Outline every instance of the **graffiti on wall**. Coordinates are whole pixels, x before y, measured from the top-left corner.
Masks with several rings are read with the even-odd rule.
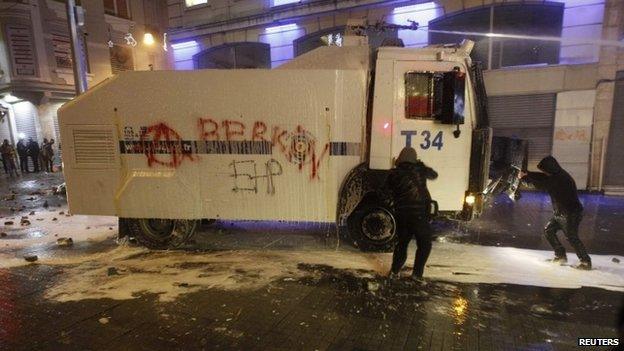
[[[122,147],[122,153],[145,153],[149,167],[160,166],[175,168],[179,167],[185,160],[194,161],[198,160],[197,154],[280,154],[290,163],[303,172],[307,172],[311,180],[318,179],[322,162],[330,152],[330,142],[320,143],[312,133],[299,125],[290,130],[278,125],[269,126],[264,121],[256,121],[249,125],[240,121],[228,120],[217,120],[210,118],[198,118],[197,127],[199,140],[187,140],[182,138],[177,131],[164,123],[159,123],[149,126],[140,128],[140,132],[135,132],[133,128],[128,126],[124,128],[124,139]]]
[[[275,159],[270,159],[262,165],[260,173],[259,174],[256,160],[237,161],[235,160],[230,163],[232,170],[231,176],[234,182],[233,191],[236,192],[249,192],[258,193],[259,180],[264,180],[266,183],[266,193],[270,195],[275,195],[275,188],[274,177],[282,175],[283,172],[281,164]]]

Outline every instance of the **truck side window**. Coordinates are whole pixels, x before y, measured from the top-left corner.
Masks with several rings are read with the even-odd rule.
[[[434,73],[430,72],[407,72],[405,75],[405,84],[406,110],[405,117],[409,119],[434,119]]]
[[[444,124],[464,124],[464,104],[465,74],[457,70],[448,72],[407,72],[405,75],[405,118],[410,119],[430,119],[435,120]]]

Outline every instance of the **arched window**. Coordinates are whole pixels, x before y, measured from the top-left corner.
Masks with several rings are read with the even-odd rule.
[[[555,64],[559,63],[560,42],[540,40],[535,37],[560,37],[562,32],[564,3],[545,2],[536,4],[507,3],[490,6],[481,7],[447,15],[429,22],[429,44],[457,43],[464,39],[474,40],[476,44],[471,57],[475,60],[483,62],[485,66],[491,69],[509,66],[544,64]],[[499,33],[526,36],[526,38],[503,38],[469,34],[448,33],[450,32]]]
[[[345,26],[337,26],[312,33],[297,39],[294,42],[294,55],[295,57],[322,46],[342,46],[342,41],[345,30]],[[394,39],[398,38],[397,30],[391,30],[379,31],[371,29],[366,32],[369,44],[373,48],[379,47],[387,39]]]
[[[193,56],[193,60],[195,69],[206,69],[204,68],[219,69],[250,68],[271,68],[270,49],[270,45],[264,43],[254,42],[238,42],[236,43],[231,43],[209,48]]]

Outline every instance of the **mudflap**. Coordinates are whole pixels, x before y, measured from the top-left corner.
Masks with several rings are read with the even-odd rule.
[[[128,224],[128,220],[125,218],[120,218],[122,217],[118,218],[118,239],[119,239],[130,236],[130,230]]]
[[[484,199],[487,201],[504,192],[511,200],[516,201],[521,197],[520,188],[520,180],[518,176],[520,172],[527,169],[528,155],[528,142],[525,140],[503,137],[494,137],[492,143],[492,156],[491,169],[490,173],[492,177],[489,184],[484,191]]]

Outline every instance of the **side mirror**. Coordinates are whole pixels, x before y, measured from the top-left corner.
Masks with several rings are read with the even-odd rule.
[[[452,71],[448,72],[444,72],[437,77],[437,95],[440,100],[438,106],[439,110],[436,116],[439,121],[444,124],[456,124],[454,125],[464,124],[465,86],[465,79],[466,75],[464,72],[456,71]]]

